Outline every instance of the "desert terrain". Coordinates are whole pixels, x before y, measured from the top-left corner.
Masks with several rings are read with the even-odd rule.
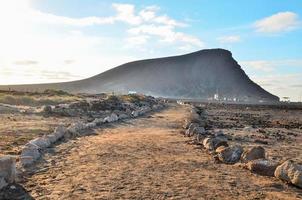
[[[202,143],[198,143],[191,138],[184,136],[184,122],[190,115],[191,105],[180,105],[170,102],[161,110],[149,112],[137,118],[131,118],[103,125],[88,131],[85,135],[73,138],[67,141],[62,140],[46,149],[43,153],[43,157],[34,164],[18,172],[17,182],[4,188],[0,193],[0,199],[302,199],[302,189],[283,182],[274,177],[261,176],[250,172],[239,164],[232,165],[219,162],[203,147]],[[302,107],[282,106],[230,105],[221,104],[194,103],[205,110],[206,120],[205,130],[210,131],[222,130],[228,137],[228,144],[239,144],[246,148],[261,145],[266,151],[266,156],[270,159],[280,163],[290,158],[298,163],[302,162],[301,152],[302,132]],[[52,130],[56,123],[71,123],[79,118],[84,118],[89,121],[89,116],[83,115],[66,116],[46,115],[45,110],[41,112],[24,112],[16,114],[12,110],[1,113],[1,149],[3,154],[19,155],[21,147],[31,139]]]

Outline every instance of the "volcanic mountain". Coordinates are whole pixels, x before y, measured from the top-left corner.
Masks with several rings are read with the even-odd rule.
[[[127,63],[87,79],[76,81],[60,83],[24,85],[20,85],[0,86],[0,89],[8,89],[34,91],[39,91],[47,89],[58,89],[76,93],[101,93],[105,92],[124,93],[132,92],[143,93],[148,95],[172,98],[205,99],[213,98],[215,96],[221,99],[233,99],[245,101],[279,101],[278,97],[271,94],[252,81],[241,68],[241,67],[233,58],[231,52],[223,49],[207,49],[184,55],[144,60]]]

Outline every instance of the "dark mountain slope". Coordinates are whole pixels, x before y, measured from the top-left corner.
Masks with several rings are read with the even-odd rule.
[[[71,92],[76,92],[97,93],[106,92],[127,93],[130,91],[158,96],[177,98],[187,98],[200,99],[213,97],[216,92],[222,98],[228,98],[247,99],[250,101],[257,101],[261,100],[272,101],[280,100],[277,97],[269,93],[253,82],[249,78],[233,58],[231,52],[221,49],[212,49],[210,50],[203,50],[185,55],[170,57],[144,60],[127,63],[90,78],[72,82],[48,84],[30,85],[0,86],[0,89],[7,89],[8,87],[18,90],[43,90],[48,88],[65,90]]]

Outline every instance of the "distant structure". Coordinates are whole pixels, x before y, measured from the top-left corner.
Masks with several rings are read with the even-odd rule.
[[[290,101],[290,97],[282,97],[282,101],[287,102],[289,103]]]
[[[137,92],[135,91],[128,91],[128,94],[137,94]]]

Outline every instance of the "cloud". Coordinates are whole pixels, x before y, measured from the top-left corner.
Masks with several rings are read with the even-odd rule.
[[[66,60],[64,60],[64,64],[68,64],[67,65],[75,63],[77,61],[70,59]]]
[[[32,9],[28,10],[31,20],[42,23],[67,25],[68,26],[78,26],[78,27],[99,25],[110,24],[114,24],[117,22],[122,22],[131,25],[139,25],[145,23],[155,23],[177,27],[184,27],[188,25],[171,18],[166,15],[158,15],[157,12],[161,9],[157,6],[148,6],[137,13],[136,14],[135,5],[131,4],[127,4],[113,3],[112,6],[116,13],[112,16],[104,17],[91,16],[80,18],[74,18],[47,13]]]
[[[115,20],[124,22],[128,23],[132,25],[136,25],[141,24],[142,20],[141,17],[135,15],[135,6],[130,4],[113,4],[113,6],[117,12],[117,14],[114,18]]]
[[[293,30],[297,28],[301,25],[301,23],[297,14],[293,12],[280,12],[278,13],[273,15],[257,21],[253,24],[254,27],[257,32],[266,33],[277,33],[289,31]]]
[[[299,67],[297,68],[302,67],[302,60],[300,59],[287,59],[283,60],[257,60],[245,61],[241,61],[239,62],[242,67],[246,67],[246,68],[260,71],[265,72],[271,72],[275,71],[276,68],[286,68]]]
[[[30,60],[18,60],[20,61],[15,61],[14,64],[19,65],[35,65],[39,63],[38,61]]]
[[[254,61],[241,61],[240,64],[242,67],[252,68],[250,69],[258,70],[264,72],[272,72],[276,66],[274,62],[270,61],[262,60],[256,60]]]
[[[238,35],[231,35],[227,36],[223,36],[216,39],[221,43],[236,43],[241,41],[241,37]]]
[[[188,44],[200,48],[204,46],[204,43],[198,38],[181,32],[175,31],[175,27],[167,25],[159,25],[151,24],[149,25],[143,25],[129,29],[128,32],[131,35],[137,36],[141,35],[145,35],[154,36],[158,37],[160,42],[171,43],[178,43],[176,42]]]
[[[302,88],[302,84],[293,84],[295,85],[291,85],[291,87]],[[301,91],[301,93],[302,93],[302,92]]]

